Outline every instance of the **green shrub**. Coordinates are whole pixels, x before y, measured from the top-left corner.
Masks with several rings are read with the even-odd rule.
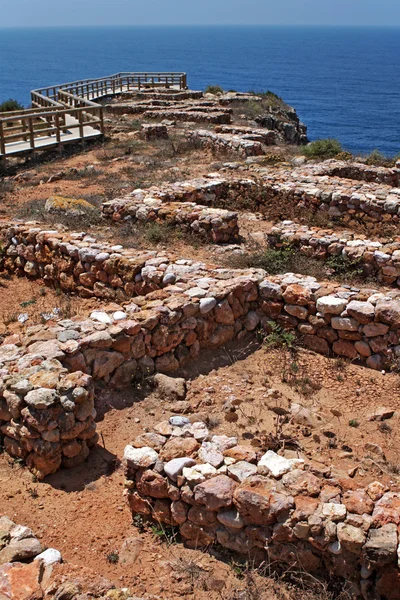
[[[282,348],[293,349],[296,341],[296,336],[292,332],[284,330],[280,325],[272,321],[269,321],[268,324],[271,330],[269,334],[265,336],[264,342],[265,348]]]
[[[308,158],[323,158],[321,159],[334,158],[343,151],[342,147],[339,141],[331,138],[327,138],[314,141],[307,145],[302,149],[303,154]]]
[[[210,85],[205,89],[205,93],[208,93],[216,95],[220,95],[224,93],[224,89],[217,85]]]
[[[341,255],[337,256],[332,256],[327,259],[326,263],[327,267],[333,271],[333,275],[340,279],[349,281],[360,278],[363,274],[362,262],[361,264],[360,261],[352,259],[345,255]]]
[[[396,161],[398,161],[400,157],[399,155],[390,158],[381,153],[379,150],[375,149],[368,155],[362,158],[361,161],[368,165],[373,166],[389,167],[388,168],[395,166]]]
[[[0,103],[0,112],[9,112],[13,111],[24,110],[24,106],[17,101],[13,99],[10,99]]]

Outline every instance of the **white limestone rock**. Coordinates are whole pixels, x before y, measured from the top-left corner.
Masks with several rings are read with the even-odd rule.
[[[304,463],[304,459],[287,459],[277,454],[273,451],[269,450],[262,457],[258,463],[258,472],[263,475],[271,475],[276,478],[280,478],[285,474],[298,467],[299,465]]]

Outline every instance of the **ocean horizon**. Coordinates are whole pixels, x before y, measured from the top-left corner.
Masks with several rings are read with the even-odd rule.
[[[182,26],[151,26],[0,28],[0,102],[12,97],[28,106],[32,89],[79,79],[105,76],[120,71],[185,71],[188,75],[188,84],[191,89],[203,89],[212,84],[239,91],[273,91],[296,109],[302,121],[307,125],[310,140],[331,137],[339,139],[345,149],[354,153],[365,154],[377,149],[390,156],[400,153],[400,29],[396,27],[268,26]]]

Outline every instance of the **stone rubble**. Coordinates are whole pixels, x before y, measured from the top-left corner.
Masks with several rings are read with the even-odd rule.
[[[265,454],[249,445],[247,449],[250,462],[239,459],[246,447],[229,445],[225,450],[211,434],[188,455],[188,444],[198,423],[181,423],[181,437],[175,438],[175,459],[167,461],[164,450],[173,440],[167,433],[159,452],[142,446],[143,455],[147,453],[154,468],[144,467],[141,460],[132,461],[132,445],[125,448],[123,461],[126,477],[126,498],[133,514],[140,514],[159,523],[177,527],[186,544],[194,548],[206,547],[215,543],[259,561],[273,561],[289,567],[297,566],[311,573],[326,569],[332,574],[352,582],[354,595],[369,600],[383,597],[372,595],[380,588],[386,589],[394,573],[398,574],[399,535],[396,527],[400,521],[400,493],[388,490],[378,482],[371,483],[364,489],[355,489],[344,480],[337,480],[329,469],[317,477],[312,471],[312,465],[303,459],[288,459],[270,450]],[[204,460],[213,453],[222,455],[217,467]],[[397,589],[393,589],[384,599],[394,600],[398,598]],[[135,446],[140,445],[140,438],[136,438]],[[335,497],[330,493],[335,489]]]

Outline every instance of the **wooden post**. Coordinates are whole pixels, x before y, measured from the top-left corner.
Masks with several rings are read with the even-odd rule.
[[[34,129],[33,126],[33,121],[32,117],[29,117],[28,119],[29,131],[30,143],[30,147],[33,151],[35,147]]]
[[[85,138],[84,137],[83,119],[83,112],[81,111],[79,111],[79,131],[81,139]]]
[[[5,155],[5,143],[4,136],[3,123],[1,119],[0,120],[0,153],[1,155]]]
[[[100,129],[103,136],[104,134],[104,119],[103,108],[104,107],[100,106],[100,110],[99,114],[100,120]]]
[[[60,120],[59,115],[57,112],[55,115],[56,137],[57,141],[60,145],[61,140],[60,125]]]

